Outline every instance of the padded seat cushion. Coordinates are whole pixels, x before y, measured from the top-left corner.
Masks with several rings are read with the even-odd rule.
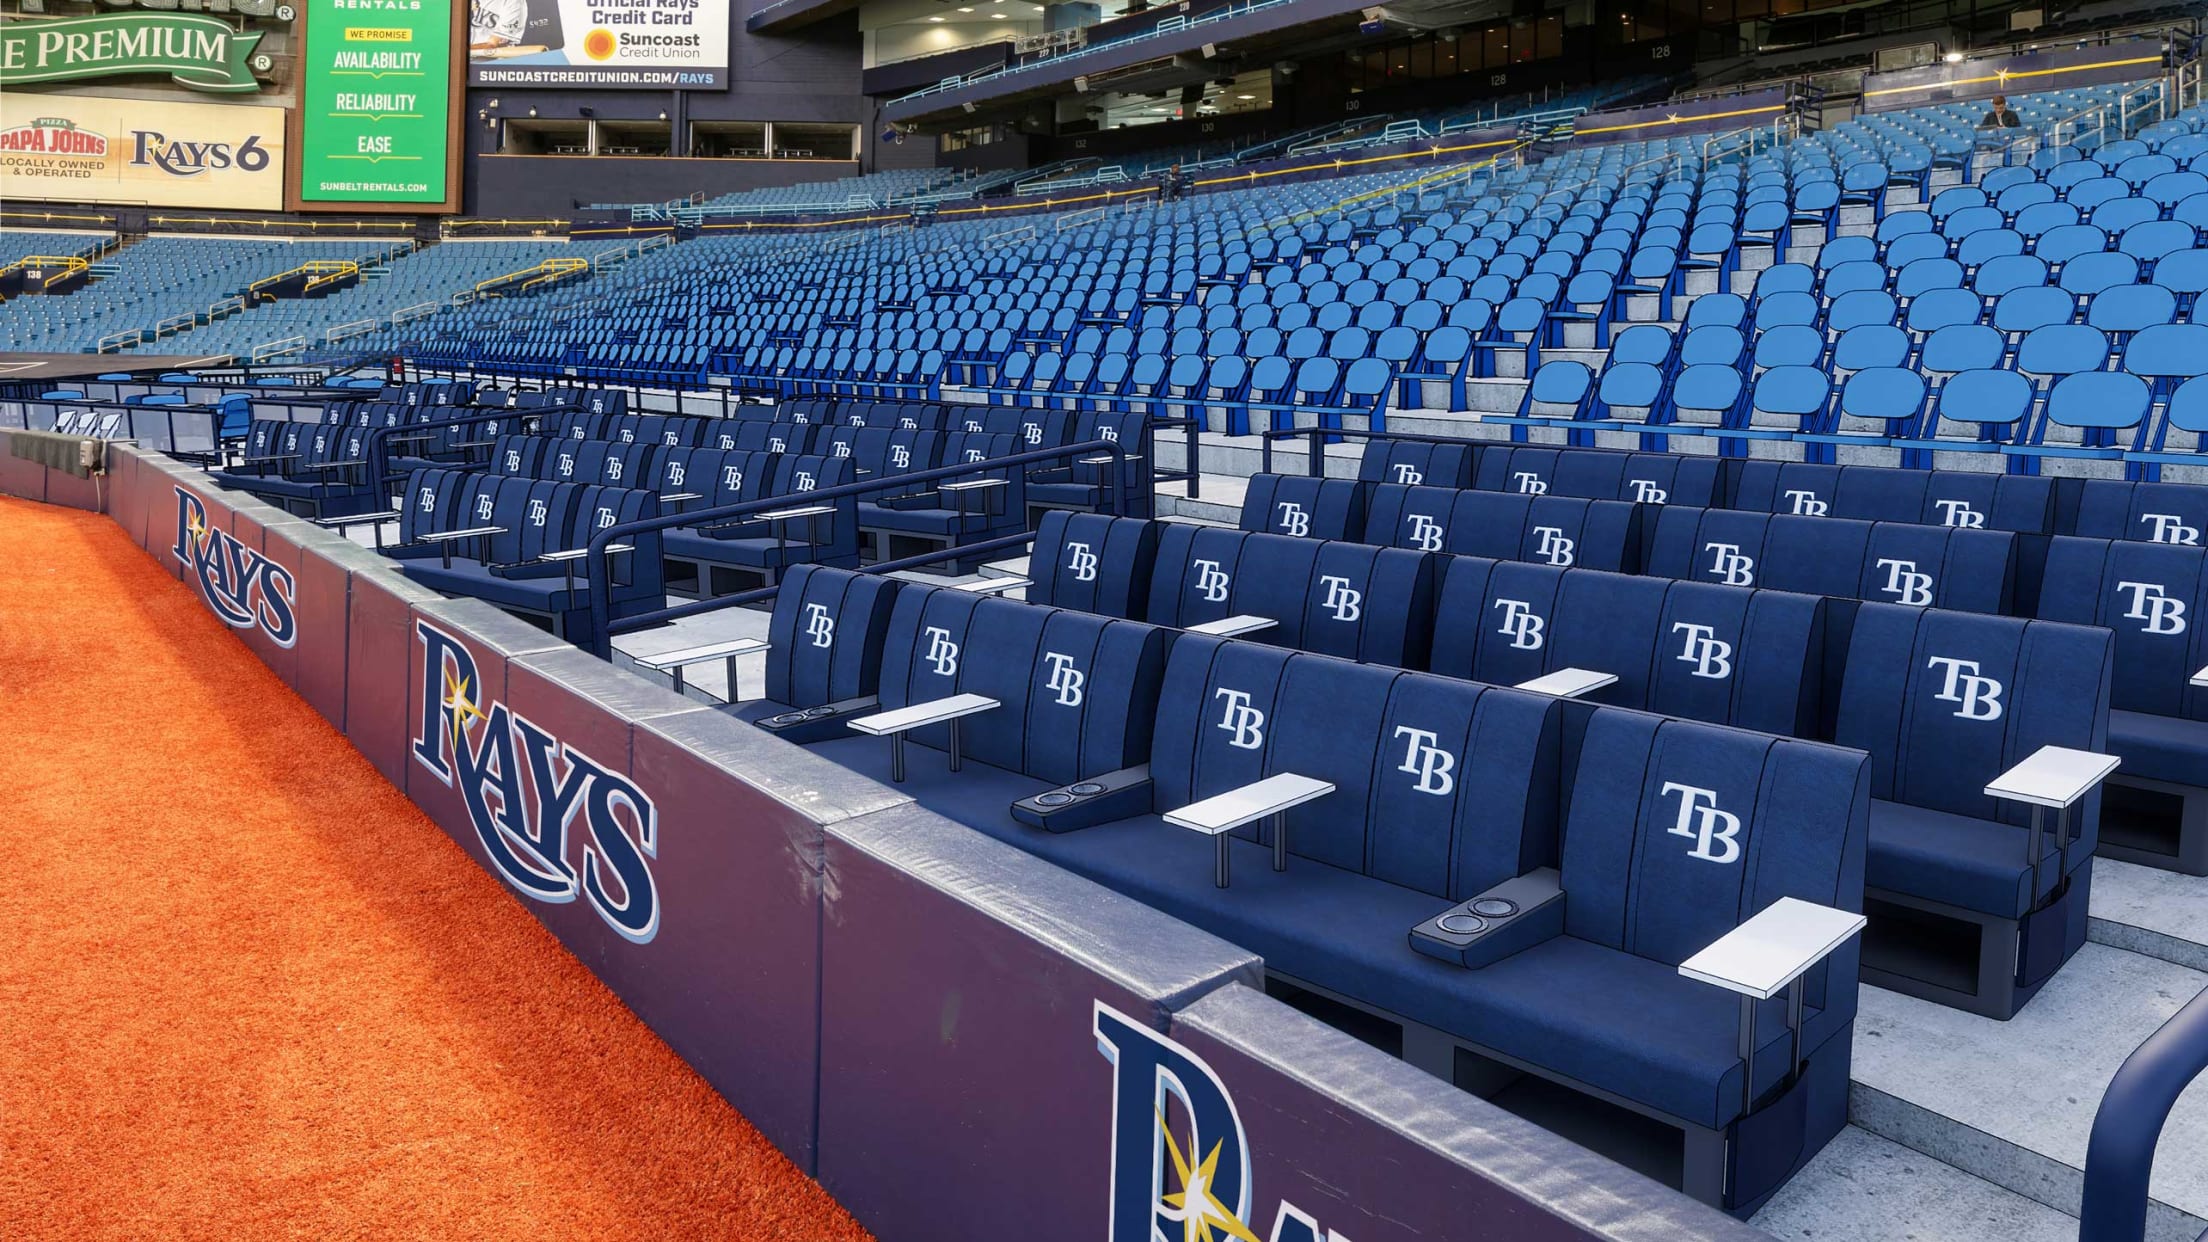
[[[781,546],[772,537],[718,538],[687,528],[667,530],[662,536],[663,556],[684,560],[757,569],[777,568],[815,559],[817,549],[795,537]]]
[[[2117,776],[2131,776],[2198,787],[2208,787],[2208,722],[2113,709],[2109,715],[2109,747],[2124,760]]]
[[[1063,834],[1020,826],[1007,811],[1013,802],[1047,788],[1043,782],[972,761],[954,775],[936,752],[910,747],[907,781],[895,787],[933,810],[1259,953],[1270,967],[1521,1060],[1562,1071],[1579,1082],[1699,1126],[1720,1127],[1738,1115],[1741,1067],[1736,1052],[1739,1007],[1736,994],[1684,978],[1672,966],[1569,937],[1557,938],[1475,972],[1412,951],[1408,931],[1450,904],[1446,900],[1295,855],[1284,873],[1271,870],[1272,849],[1241,838],[1231,839],[1232,887],[1222,891],[1213,884],[1213,840],[1148,815]],[[1784,1077],[1788,1055],[1782,997],[1758,1011],[1757,1091],[1765,1091]],[[883,739],[856,738],[817,745],[820,755],[879,781],[888,779],[889,743]],[[1836,1018],[1813,1006],[1805,1009],[1805,1046],[1814,1048],[1839,1030]],[[755,706],[741,714],[754,718],[779,709]]]
[[[1905,804],[1873,799],[1865,886],[1932,900],[2003,918],[2019,918],[2053,890],[2063,872],[2057,858],[2050,855],[2037,870],[2026,865],[2029,828]],[[2056,820],[2049,814],[2044,825],[2051,845]]]
[[[557,613],[587,605],[587,581],[577,578],[578,590],[570,594],[565,577],[516,579],[495,575],[479,562],[455,559],[448,568],[437,558],[402,561],[403,573],[413,581],[439,591],[481,599],[492,604],[545,613]]]

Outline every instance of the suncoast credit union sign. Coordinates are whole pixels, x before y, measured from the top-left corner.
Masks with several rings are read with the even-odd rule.
[[[195,90],[220,93],[251,93],[261,88],[254,74],[271,68],[270,59],[256,50],[262,34],[235,30],[221,18],[191,13],[129,13],[78,17],[18,20],[0,24],[0,86],[10,87],[111,77],[167,74],[174,83]]]

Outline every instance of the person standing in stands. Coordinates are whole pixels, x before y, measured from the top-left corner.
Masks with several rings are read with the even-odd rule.
[[[1177,201],[1181,196],[1183,189],[1183,176],[1180,164],[1177,159],[1168,170],[1163,179],[1163,198],[1167,201]]]
[[[2004,95],[1996,95],[1991,101],[1990,109],[1979,123],[1979,128],[2021,128],[2021,121],[2016,111],[2008,106]]]

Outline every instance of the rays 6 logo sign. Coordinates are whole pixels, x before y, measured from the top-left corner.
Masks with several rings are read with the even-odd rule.
[[[1232,1099],[1212,1068],[1188,1049],[1099,1002],[1094,1006],[1094,1030],[1100,1052],[1114,1066],[1110,1242],[1268,1242],[1252,1230],[1253,1186],[1247,1139]],[[1311,1216],[1282,1200],[1272,1225],[1269,1242],[1349,1242],[1339,1233],[1323,1230]]]
[[[659,928],[659,909],[649,861],[656,857],[657,819],[653,802],[641,789],[497,702],[484,702],[477,665],[465,646],[429,623],[416,622],[423,653],[422,715],[413,743],[413,758],[442,783],[459,788],[476,834],[498,873],[523,894],[540,901],[564,905],[581,896],[618,935],[638,945],[652,941]]]
[[[238,629],[259,629],[280,647],[292,648],[297,638],[293,575],[228,533],[210,528],[203,501],[180,486],[175,488],[178,504],[176,542],[171,552],[194,573],[205,603],[227,624]]]

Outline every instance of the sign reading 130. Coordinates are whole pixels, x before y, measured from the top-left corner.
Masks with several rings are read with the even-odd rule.
[[[300,199],[305,202],[441,203],[448,199],[451,139],[451,86],[455,0],[305,0],[306,27],[300,74]]]

